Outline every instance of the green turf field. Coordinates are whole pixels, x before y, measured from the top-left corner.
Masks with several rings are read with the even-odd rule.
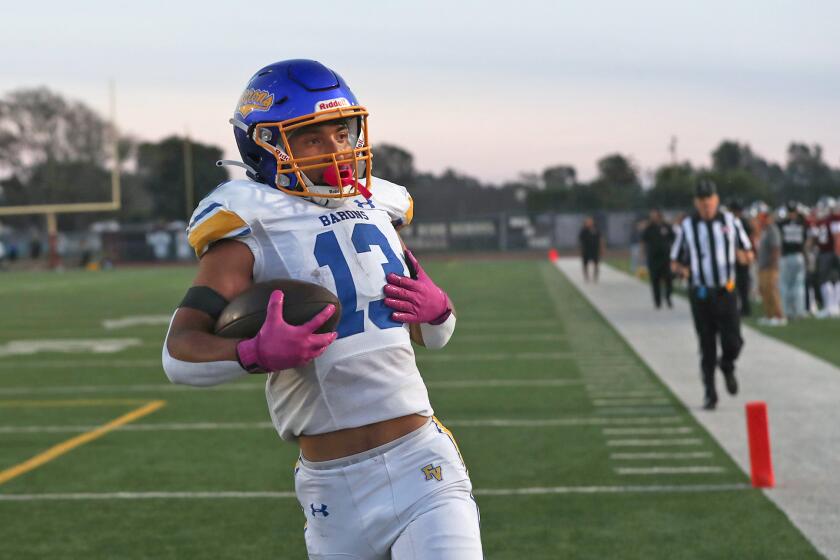
[[[280,441],[270,426],[259,377],[208,390],[169,385],[158,363],[165,325],[156,324],[176,306],[193,271],[185,267],[102,272],[18,273],[0,275],[0,480],[0,558],[121,558],[305,558],[302,530],[305,519],[291,493],[296,448]],[[419,366],[428,384],[437,416],[453,430],[470,469],[480,509],[487,559],[630,558],[818,558],[816,551],[761,492],[749,488],[747,478],[604,321],[549,263],[510,260],[427,262],[427,271],[451,293],[459,312],[458,328],[452,343],[442,352],[418,351]],[[126,348],[110,353],[92,351],[19,353],[33,346],[11,341],[55,339],[116,340]],[[65,442],[80,444],[28,470],[28,461]],[[102,321],[147,315],[149,324],[106,329]],[[118,419],[125,424],[86,443],[75,439]]]

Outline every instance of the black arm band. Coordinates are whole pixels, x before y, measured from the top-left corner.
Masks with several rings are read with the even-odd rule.
[[[223,310],[230,302],[213,289],[206,286],[194,286],[189,288],[179,307],[185,307],[204,312],[214,319],[218,319]]]

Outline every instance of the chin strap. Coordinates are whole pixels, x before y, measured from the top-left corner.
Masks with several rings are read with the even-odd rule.
[[[258,174],[256,170],[250,166],[242,162],[234,160],[217,160],[215,165],[219,167],[226,166],[231,166],[243,168],[255,176]]]

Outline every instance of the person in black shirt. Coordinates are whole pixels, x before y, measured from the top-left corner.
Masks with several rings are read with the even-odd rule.
[[[700,179],[695,188],[695,213],[682,220],[671,253],[671,266],[674,273],[690,278],[689,297],[695,329],[698,336],[701,354],[701,372],[705,392],[703,409],[715,410],[718,398],[715,386],[715,370],[719,367],[724,377],[727,390],[732,395],[737,394],[739,388],[735,373],[735,362],[743,347],[735,287],[734,266],[737,261],[747,264],[752,257],[752,244],[743,229],[741,222],[730,213],[719,210],[719,199],[715,184],[707,179]],[[719,338],[721,354],[717,353]]]
[[[589,263],[593,263],[593,277],[594,282],[598,282],[599,272],[599,263],[602,250],[603,240],[600,232],[596,225],[593,217],[588,217],[584,219],[583,226],[578,236],[583,264],[583,273],[585,281],[590,282]]]
[[[672,307],[671,297],[672,293],[672,277],[670,267],[670,250],[675,236],[673,228],[664,221],[660,209],[651,209],[649,216],[649,222],[642,233],[642,240],[644,244],[648,270],[652,289],[655,309],[661,308],[662,292],[662,287],[664,283],[665,293],[665,300],[668,307]]]
[[[805,279],[806,273],[804,252],[808,228],[805,220],[798,210],[798,203],[794,201],[789,201],[786,206],[786,216],[776,224],[780,231],[782,240],[780,270],[780,283],[781,297],[785,316],[790,319],[802,318],[806,315],[805,300]]]

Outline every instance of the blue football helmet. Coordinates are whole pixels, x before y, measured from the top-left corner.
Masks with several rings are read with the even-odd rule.
[[[290,195],[308,197],[321,204],[328,205],[338,199],[364,194],[369,197],[371,174],[371,154],[367,131],[367,110],[358,104],[356,97],[338,74],[316,61],[298,59],[277,62],[261,69],[251,78],[238,102],[231,122],[240,154],[250,177],[256,181],[271,185]],[[296,157],[290,148],[289,137],[301,128],[331,121],[342,121],[347,125],[352,149],[311,157]],[[314,185],[305,172],[323,168],[326,185]]]

